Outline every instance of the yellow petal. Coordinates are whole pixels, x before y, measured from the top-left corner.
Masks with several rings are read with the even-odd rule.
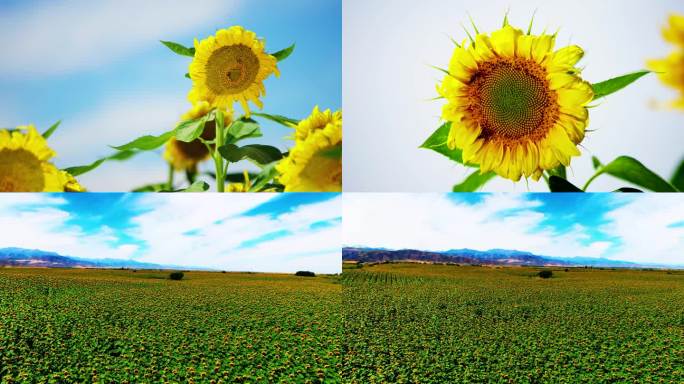
[[[564,106],[583,106],[588,104],[593,98],[593,92],[591,87],[582,82],[577,84],[572,88],[562,88],[557,90],[558,97],[558,101],[559,105]]]
[[[565,47],[555,52],[548,62],[547,69],[551,72],[562,72],[567,71],[573,68],[576,63],[583,57],[584,51],[579,47],[574,45]]]
[[[532,45],[532,58],[538,62],[542,62],[551,52],[553,48],[555,42],[555,38],[550,35],[541,35],[536,38]]]
[[[549,83],[550,89],[555,90],[562,88],[567,88],[571,87],[576,83],[582,81],[578,77],[572,74],[565,72],[553,72],[547,76]]]
[[[507,25],[502,28],[492,33],[491,40],[491,44],[494,51],[501,56],[506,56],[511,57],[515,55],[516,49],[515,49],[518,36],[522,35],[522,31],[509,25]]]
[[[475,38],[475,43],[473,47],[475,51],[475,57],[480,60],[483,61],[489,60],[496,56],[496,53],[492,50],[491,42],[488,36],[483,34],[478,34]]]
[[[532,45],[536,38],[535,36],[527,35],[522,35],[518,37],[516,51],[517,56],[528,59],[532,59]]]

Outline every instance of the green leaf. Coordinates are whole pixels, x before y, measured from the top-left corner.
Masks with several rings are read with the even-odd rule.
[[[50,127],[42,134],[43,138],[48,139],[55,131],[61,123],[61,120],[59,120]]]
[[[160,135],[159,136],[147,135],[140,137],[126,144],[119,146],[113,146],[112,148],[122,151],[133,150],[143,150],[141,151],[153,150],[161,146],[167,142],[170,138],[174,136],[175,130],[171,130]]]
[[[273,56],[276,58],[278,62],[282,61],[289,57],[291,55],[295,48],[295,44],[292,44],[292,45],[284,49],[271,54]]]
[[[166,41],[161,41],[162,45],[163,44],[176,54],[184,56],[194,57],[195,52],[195,48],[191,47],[186,47],[180,44],[174,42]]]
[[[166,182],[162,183],[160,183],[150,184],[139,187],[136,188],[131,191],[133,192],[161,192],[165,190],[168,186]]]
[[[485,185],[485,184],[497,175],[493,172],[488,172],[481,175],[479,171],[475,171],[470,175],[461,183],[454,186],[452,190],[454,192],[475,192]]]
[[[642,70],[614,78],[598,83],[592,85],[594,93],[594,100],[601,98],[616,92],[624,88],[647,74],[651,73],[651,71],[646,70]]]
[[[191,142],[201,136],[204,130],[205,124],[207,120],[211,113],[199,118],[184,121],[178,124],[175,130],[175,136],[177,140],[185,142]]]
[[[185,73],[184,77],[189,78],[187,79],[191,79],[190,75],[188,74],[190,73]]]
[[[296,127],[299,123],[299,121],[286,117],[279,115],[275,115],[263,113],[258,113],[252,112],[252,115],[262,117],[280,124],[291,128]]]
[[[258,192],[265,188],[278,174],[276,168],[277,162],[273,162],[264,166],[259,174],[255,176],[250,187],[249,192]]]
[[[63,169],[74,177],[79,176],[95,169],[99,166],[106,161],[113,160],[121,161],[126,160],[132,157],[138,153],[138,151],[124,150],[107,157],[99,159],[90,164],[82,166],[76,166]]]
[[[636,159],[625,156],[621,156],[611,162],[600,169],[586,184],[585,190],[594,179],[604,173],[609,174],[615,177],[655,192],[676,192],[676,189],[661,177],[649,169]]]
[[[241,183],[245,182],[244,173],[240,172],[241,173],[233,173],[227,174],[224,179],[228,182],[235,183]],[[252,173],[248,173],[248,176],[250,180],[251,180],[255,179],[258,175],[259,174]]]
[[[253,160],[260,164],[267,164],[282,159],[282,154],[279,149],[271,146],[257,144],[247,145],[240,147],[234,144],[227,144],[219,148],[219,152],[223,157],[225,159],[233,163],[238,162],[246,158]]]
[[[682,160],[674,174],[671,180],[671,184],[680,191],[684,192],[684,160]]]
[[[333,147],[319,152],[318,153],[319,156],[335,159],[341,159],[342,155],[342,147],[341,145],[337,145]]]
[[[643,193],[643,191],[635,188],[627,187],[623,187],[614,191],[614,192],[631,193]]]
[[[566,179],[553,175],[549,177],[548,184],[551,192],[583,192],[582,190],[569,182]]]
[[[429,149],[441,154],[454,161],[460,164],[463,164],[462,155],[462,151],[458,149],[449,149],[447,145],[447,139],[452,123],[448,122],[440,126],[419,148]],[[477,168],[477,165],[465,164],[464,165]]]
[[[262,135],[259,124],[253,120],[244,117],[240,119],[233,122],[228,128],[226,134],[226,144],[233,144],[243,139],[261,137]]]
[[[548,171],[549,175],[557,176],[564,179],[567,179],[567,174],[566,167],[562,165],[559,165],[559,166],[555,168]]]
[[[192,185],[185,189],[180,191],[181,192],[204,192],[208,190],[210,185],[203,181],[197,181],[192,184]]]
[[[603,165],[600,161],[596,156],[592,156],[592,163],[594,170],[596,170],[603,166]]]

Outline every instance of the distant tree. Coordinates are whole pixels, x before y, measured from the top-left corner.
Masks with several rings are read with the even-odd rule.
[[[569,272],[569,269],[567,268],[566,267],[565,272]]]
[[[308,271],[297,271],[295,274],[295,276],[308,277],[314,277],[316,276],[314,272]]]
[[[169,274],[169,278],[172,280],[179,280],[183,279],[184,275],[184,273],[180,271],[174,271]]]
[[[553,272],[549,270],[543,270],[538,273],[538,276],[541,278],[547,279],[552,277],[553,276]]]

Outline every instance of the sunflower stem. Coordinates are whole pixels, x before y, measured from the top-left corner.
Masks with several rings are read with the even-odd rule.
[[[223,128],[224,122],[223,114],[221,110],[217,109],[215,112],[216,114],[215,123],[216,131],[215,140],[216,142],[214,152],[214,157],[216,170],[216,174],[217,192],[225,192],[225,178],[226,172],[224,171],[224,167],[223,158],[219,151],[219,147],[223,146],[224,136]]]
[[[169,190],[173,190],[174,188],[174,177],[175,171],[173,165],[169,164],[168,176],[167,181],[167,189]]]
[[[598,170],[590,179],[589,178],[581,190],[586,191],[592,182],[598,177],[604,173],[605,172],[601,169]]]

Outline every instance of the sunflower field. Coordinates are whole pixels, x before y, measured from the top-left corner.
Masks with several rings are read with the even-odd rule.
[[[345,269],[343,276],[343,321],[344,325],[342,379],[350,383],[540,383],[545,382],[568,383],[681,383],[684,375],[684,273],[680,271],[652,271],[606,270],[575,268],[553,270],[552,278],[540,279],[537,268],[498,268],[446,265],[407,264],[368,265]]]
[[[419,147],[434,151],[457,163],[475,169],[464,181],[453,186],[453,192],[475,192],[497,176],[516,182],[530,179],[537,181],[543,178],[552,192],[586,192],[593,181],[603,175],[609,175],[637,186],[620,188],[615,192],[678,192],[684,190],[684,160],[670,178],[663,178],[634,157],[620,156],[606,164],[595,155],[590,158],[596,173],[582,184],[574,185],[568,178],[572,158],[581,156],[580,148],[590,132],[590,109],[599,108],[603,99],[654,72],[669,86],[682,89],[682,79],[684,17],[675,15],[670,18],[670,26],[663,30],[663,36],[679,48],[666,59],[648,61],[649,70],[640,70],[599,82],[590,82],[582,77],[582,67],[577,64],[586,54],[578,44],[556,48],[557,33],[533,33],[534,16],[526,30],[510,25],[507,14],[501,28],[490,33],[479,30],[471,18],[472,33],[466,29],[467,38],[460,42],[456,42],[448,67],[434,67],[445,75],[437,87],[437,100],[444,102],[441,115],[442,125]],[[681,108],[682,101],[677,99],[671,106]]]
[[[341,322],[339,307],[341,288],[335,277],[300,278],[290,275],[202,272],[186,272],[180,281],[168,280],[168,272],[123,270],[61,270],[0,268],[0,383],[84,383],[200,382],[205,383],[332,383],[339,382]]]

